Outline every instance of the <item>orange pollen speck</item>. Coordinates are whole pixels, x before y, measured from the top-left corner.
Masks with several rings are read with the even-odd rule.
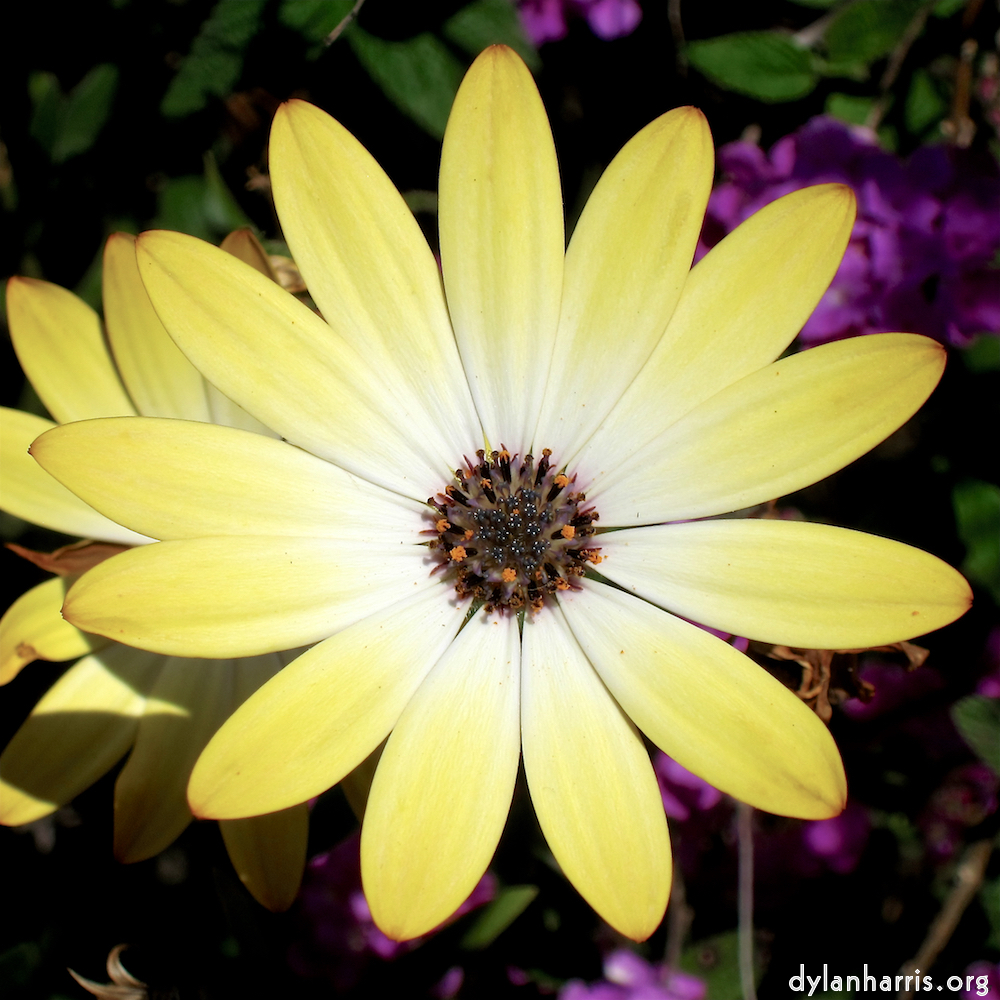
[[[509,567],[507,567],[502,570],[501,576],[504,581],[510,583],[514,581],[517,577],[516,571]]]
[[[564,539],[571,539],[575,537],[576,531],[575,527],[572,525],[566,525],[562,527],[560,533]]]
[[[466,550],[464,546],[456,546],[449,551],[449,555],[452,561],[456,562],[460,562],[466,558],[467,554]]]
[[[435,528],[438,533],[444,533],[450,528],[450,522],[444,518],[440,518],[435,523]]]
[[[463,535],[463,540],[468,541],[472,539],[475,533],[474,530],[470,528],[471,529],[466,529]]]
[[[568,477],[564,474],[558,474],[554,479],[554,484],[560,488],[563,488],[568,485],[570,481]]]

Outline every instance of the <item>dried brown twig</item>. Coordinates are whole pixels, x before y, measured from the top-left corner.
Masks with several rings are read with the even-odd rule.
[[[915,957],[905,964],[900,971],[902,975],[913,976],[917,968],[923,973],[929,969],[950,940],[965,910],[975,896],[984,878],[988,862],[994,846],[992,840],[980,840],[967,847],[956,869],[954,884],[937,916],[930,926],[923,942]],[[897,1000],[910,1000],[913,990],[901,990]]]

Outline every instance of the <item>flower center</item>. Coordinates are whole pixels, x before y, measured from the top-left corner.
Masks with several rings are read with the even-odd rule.
[[[551,450],[546,448],[537,464],[530,453],[520,460],[503,447],[487,456],[484,450],[478,450],[476,463],[465,459],[465,468],[456,470],[455,481],[427,503],[433,508],[434,540],[429,544],[440,563],[435,571],[452,573],[458,597],[482,600],[488,612],[505,609],[516,611],[526,607],[539,612],[547,596],[573,587],[572,578],[583,576],[587,565],[600,563],[599,549],[587,546],[599,514],[592,508],[584,508],[585,495],[572,489],[575,478],[551,463]]]

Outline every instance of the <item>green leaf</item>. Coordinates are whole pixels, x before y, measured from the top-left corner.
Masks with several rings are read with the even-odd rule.
[[[92,145],[109,117],[118,82],[119,73],[117,67],[111,64],[101,64],[91,69],[70,93],[63,104],[59,127],[51,153],[54,162],[63,162],[89,149]]]
[[[957,701],[951,708],[951,718],[962,737],[979,758],[998,775],[1000,775],[1000,700],[980,695],[971,695]]]
[[[541,67],[541,60],[537,51],[528,40],[524,32],[514,4],[508,0],[474,0],[446,21],[441,29],[445,38],[474,57],[491,44],[505,44],[518,53],[532,71],[537,72]]]
[[[214,227],[220,236],[224,236],[236,229],[243,227],[253,227],[253,223],[243,211],[235,197],[225,183],[220,173],[213,154],[209,152],[204,157],[205,196],[204,211],[209,224]]]
[[[905,105],[905,122],[907,130],[914,135],[920,135],[931,126],[943,119],[948,110],[948,104],[938,91],[929,73],[925,69],[919,68],[913,74]]]
[[[219,0],[193,42],[190,54],[183,60],[161,103],[161,112],[165,117],[181,118],[205,108],[210,96],[225,97],[229,95],[239,78],[243,63],[243,53],[247,45],[257,32],[266,0]]]
[[[916,864],[925,854],[924,842],[922,834],[906,814],[901,812],[888,813],[872,809],[870,815],[873,827],[888,830],[896,840],[896,847],[902,860],[908,863]],[[882,780],[890,784],[887,773],[883,773]]]
[[[952,499],[959,536],[966,548],[966,556],[961,568],[965,575],[988,589],[1000,604],[1000,547],[997,540],[1000,535],[1000,487],[992,483],[971,479],[960,483],[953,490]]]
[[[90,149],[109,117],[118,81],[118,68],[111,64],[99,64],[91,69],[70,92],[68,96],[64,96],[55,75],[50,73],[33,73],[29,78],[29,92],[33,105],[30,132],[46,150],[54,163],[61,163]]]
[[[487,947],[516,920],[538,895],[538,887],[533,885],[504,886],[497,895],[480,913],[461,941],[461,948],[468,950],[481,950]]]
[[[437,139],[442,139],[449,113],[464,72],[464,67],[441,40],[432,34],[424,33],[403,41],[388,41],[367,33],[355,23],[345,35],[360,63],[392,102],[426,131]]]
[[[938,0],[934,7],[932,12],[935,17],[940,18],[948,18],[960,11],[966,6],[968,0]]]
[[[55,142],[58,129],[62,103],[64,99],[56,76],[49,72],[33,72],[28,77],[28,89],[33,108],[29,129],[31,136],[37,140],[50,156]]]
[[[899,148],[899,138],[897,129],[893,125],[884,124],[878,128],[876,133],[879,144],[884,150],[893,153],[897,153]]]
[[[920,0],[857,0],[857,2],[846,5],[835,17],[823,36],[829,58],[832,62],[854,63],[869,63],[890,53],[899,40],[920,6]]]
[[[157,213],[149,228],[156,229],[167,229],[186,233],[208,241],[212,239],[212,231],[205,217],[204,204],[206,193],[206,183],[203,177],[195,176],[186,176],[167,180],[158,192]]]
[[[279,23],[299,33],[311,46],[306,55],[307,60],[315,60],[327,50],[325,40],[330,34],[354,8],[354,0],[283,0],[277,13]]]
[[[989,335],[982,335],[969,346],[961,352],[963,361],[968,369],[976,373],[980,373],[1000,370],[1000,338]]]
[[[1000,950],[1000,877],[989,881],[984,881],[979,893],[979,898],[990,925],[991,931],[986,943],[986,947],[995,950]]]
[[[774,32],[741,32],[689,43],[687,53],[690,63],[708,78],[723,88],[768,102],[791,101],[802,97],[813,91],[818,79],[812,55],[788,36]]]
[[[742,1000],[743,996],[740,980],[738,931],[734,930],[692,944],[685,948],[678,963],[682,970],[702,978],[707,984],[706,1000]],[[755,980],[758,984],[763,974],[763,967],[755,948],[754,961]]]
[[[95,254],[83,275],[77,283],[73,290],[75,294],[99,313],[102,307],[103,244]]]
[[[314,43],[322,43],[333,30],[350,12],[354,6],[354,0],[283,0],[276,15],[279,23],[299,33],[308,41]]]
[[[827,98],[825,105],[825,110],[827,114],[849,124],[861,125],[865,123],[870,112],[875,103],[875,99],[871,97],[857,96],[840,93],[831,93]]]
[[[253,225],[226,186],[210,153],[205,155],[205,176],[187,176],[168,180],[159,193],[156,217],[150,227],[168,229],[186,233],[211,242],[218,242],[233,229]]]

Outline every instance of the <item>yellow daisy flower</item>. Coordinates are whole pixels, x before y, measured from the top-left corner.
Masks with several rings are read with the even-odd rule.
[[[81,631],[62,618],[60,610],[71,576],[56,576],[22,595],[0,621],[0,683],[7,683],[32,659],[62,660],[82,656],[42,698],[0,757],[0,824],[17,826],[48,815],[96,781],[131,750],[115,788],[114,852],[119,861],[134,862],[156,855],[174,841],[193,818],[186,800],[187,781],[198,754],[227,716],[294,654],[271,652],[249,658],[214,662],[142,651]],[[104,252],[103,293],[110,353],[97,314],[74,294],[47,282],[20,277],[9,280],[7,301],[11,335],[22,366],[50,413],[61,423],[103,416],[144,414],[214,422],[273,437],[273,433],[204,380],[169,339],[145,294],[136,264],[133,237],[118,233],[109,238]],[[100,515],[44,472],[27,454],[32,440],[55,423],[32,414],[5,408],[0,410],[3,474],[0,504],[7,512],[57,531],[113,544],[76,549],[54,562],[75,574],[117,547],[143,545],[153,540]],[[306,856],[307,807],[299,805],[274,815],[222,823],[222,833],[235,868],[256,898],[271,909],[287,909],[297,892]],[[226,248],[267,272],[267,258],[249,232],[227,237]]]
[[[945,625],[969,606],[965,580],[938,559],[899,543],[824,525],[748,519],[697,520],[757,504],[815,482],[869,450],[912,415],[938,382],[945,360],[939,344],[906,333],[860,338],[778,360],[833,277],[854,221],[851,193],[832,184],[796,193],[759,212],[689,271],[712,179],[712,143],[703,117],[693,109],[671,110],[632,138],[602,176],[565,250],[560,186],[551,133],[530,73],[507,48],[483,52],[460,87],[444,139],[439,189],[441,269],[394,186],[353,136],[316,107],[293,100],[276,114],[269,149],[274,198],[286,236],[323,320],[214,247],[174,233],[147,233],[137,244],[142,277],[165,327],[204,374],[287,441],[201,424],[120,418],[73,425],[47,433],[32,448],[43,467],[109,516],[162,541],[109,559],[71,590],[64,613],[87,629],[176,655],[241,656],[308,642],[316,644],[252,696],[220,729],[195,766],[188,793],[196,815],[227,818],[288,806],[328,788],[388,738],[372,784],[362,832],[362,877],[375,922],[394,939],[413,938],[439,923],[465,899],[491,859],[508,813],[520,756],[540,826],[564,873],[609,924],[641,940],[662,920],[670,885],[667,824],[641,732],[683,765],[739,799],[775,813],[818,819],[839,813],[846,793],[842,763],[828,730],[795,696],[741,653],[685,619],[778,644],[840,648],[891,642]]]

